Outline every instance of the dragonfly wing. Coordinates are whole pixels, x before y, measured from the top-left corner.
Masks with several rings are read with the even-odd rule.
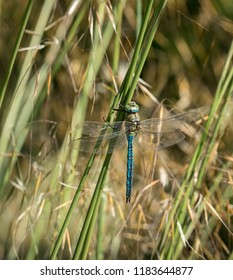
[[[138,143],[142,143],[146,146],[155,145],[160,148],[171,146],[180,142],[185,139],[185,134],[191,136],[195,134],[193,127],[191,124],[201,117],[200,112],[199,113],[195,111],[179,114],[171,117],[165,118],[158,118],[148,119],[140,122],[140,132],[138,133],[137,140]]]
[[[72,149],[78,150],[85,153],[92,153],[97,142],[100,144],[99,148],[95,152],[95,153],[100,154],[112,153],[115,149],[119,149],[124,147],[126,143],[126,138],[124,134],[119,136],[115,136],[116,140],[116,142],[115,143],[113,138],[111,138],[107,139],[103,138],[102,139],[98,139],[98,137],[93,138],[80,138],[73,141],[69,143],[69,147]],[[111,139],[114,141],[112,143]],[[109,144],[111,146],[108,148]]]
[[[190,112],[178,114],[177,115],[166,118],[154,118],[141,121],[141,126],[143,131],[147,133],[152,132],[171,132],[179,130],[184,130],[185,126],[187,130],[189,124],[192,123],[201,118],[201,115],[199,111],[192,111]]]
[[[79,128],[82,135],[69,143],[70,148],[78,150],[85,153],[92,153],[94,148],[98,141],[100,145],[98,151],[94,151],[99,154],[105,153],[111,153],[115,149],[123,147],[125,144],[125,133],[123,129],[122,131],[122,126],[123,122],[106,123],[92,122],[87,121],[83,123],[76,126],[76,132]],[[108,150],[107,148],[110,143],[111,146]]]
[[[120,122],[109,123],[105,123],[90,121],[86,121],[82,123],[76,125],[74,133],[80,130],[84,136],[99,137],[99,136],[101,132],[105,131],[105,134],[101,137],[108,139],[113,138],[116,136],[112,134],[113,130],[117,130],[119,132],[121,129],[123,122],[119,121]]]
[[[171,146],[176,144],[184,140],[185,136],[186,135],[179,131],[173,131],[173,132],[153,133],[138,133],[135,139],[138,144],[140,144],[140,148],[142,145],[142,149],[147,150],[149,150],[153,148],[150,146],[155,146],[158,148],[163,148]]]

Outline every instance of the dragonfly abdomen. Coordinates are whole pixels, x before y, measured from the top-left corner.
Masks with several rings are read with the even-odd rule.
[[[133,181],[133,173],[134,163],[133,146],[133,141],[135,137],[136,136],[131,134],[127,136],[128,145],[127,156],[127,172],[126,189],[126,203],[129,203],[131,198],[131,192]]]

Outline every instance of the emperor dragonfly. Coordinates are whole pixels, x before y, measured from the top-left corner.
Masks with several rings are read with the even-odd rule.
[[[125,120],[111,123],[106,122],[104,123],[92,121],[87,121],[76,125],[76,129],[82,129],[82,137],[72,141],[70,146],[86,153],[92,153],[94,145],[99,142],[100,146],[96,153],[112,153],[114,149],[118,149],[123,147],[127,142],[127,160],[126,183],[126,203],[129,203],[131,198],[131,193],[133,182],[134,156],[133,147],[133,143],[138,142],[143,148],[148,147],[149,149],[153,149],[151,145],[157,146],[157,148],[169,147],[180,142],[185,139],[185,134],[181,131],[182,123],[192,121],[196,118],[196,113],[183,113],[167,118],[154,118],[141,121],[139,115],[139,106],[133,101],[127,104],[123,109],[115,109],[118,111],[125,111]],[[111,145],[111,141],[115,139],[116,140],[114,145]],[[110,142],[110,146],[107,150],[106,147]]]

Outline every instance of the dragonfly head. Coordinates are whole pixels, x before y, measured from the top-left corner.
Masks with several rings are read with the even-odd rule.
[[[126,114],[127,113],[138,113],[139,111],[139,106],[135,103],[137,102],[132,101],[128,103],[125,107]]]

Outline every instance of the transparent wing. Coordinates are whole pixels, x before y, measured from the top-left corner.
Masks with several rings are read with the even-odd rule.
[[[141,131],[136,135],[135,140],[135,142],[142,146],[142,149],[147,150],[154,149],[154,145],[155,146],[158,148],[162,148],[171,146],[176,144],[184,140],[185,136],[186,135],[181,132],[169,132],[155,133],[157,132],[151,133],[144,133]]]
[[[124,122],[105,123],[97,122],[87,121],[76,126],[76,133],[79,128],[82,132],[82,136],[70,142],[69,146],[73,149],[79,150],[86,153],[92,153],[95,145],[98,140],[100,144],[99,150],[95,153],[111,153],[114,149],[118,149],[123,147],[126,143],[126,138]],[[115,145],[111,145],[111,149],[105,149],[114,139],[116,140]],[[101,137],[100,134],[105,131],[105,132]]]
[[[112,123],[108,123],[91,121],[85,121],[84,123],[80,123],[75,126],[76,130],[80,129],[82,130],[82,134],[83,136],[98,137],[102,131],[105,131],[105,133],[102,137],[102,138],[109,139],[113,138],[116,136],[112,134],[112,131],[115,130],[120,131],[124,122],[125,121],[121,121]]]
[[[191,132],[191,128],[190,123],[194,123],[194,121],[200,118],[200,113],[198,116],[197,112],[193,111],[193,112],[184,113],[180,114],[167,118],[159,119],[161,118],[146,119],[148,120],[141,121],[140,130],[135,139],[137,143],[142,144],[144,149],[151,149],[151,145],[155,145],[159,148],[168,147],[178,143],[184,140],[185,136],[184,132],[186,133]]]
[[[177,115],[166,118],[154,118],[141,121],[141,127],[144,133],[152,133],[157,132],[161,133],[166,132],[173,132],[177,130],[184,130],[186,126],[187,129],[190,123],[193,123],[201,117],[201,114],[195,111],[190,112],[178,114]]]
[[[189,124],[200,118],[201,114],[195,111],[184,113],[162,119],[158,118],[148,119],[141,122],[139,130],[135,138],[135,142],[139,143],[143,149],[152,149],[151,145],[156,145],[161,148],[171,146],[182,141],[185,137],[184,130],[186,134],[189,128]],[[82,130],[82,136],[72,141],[69,145],[71,148],[79,150],[86,153],[92,153],[97,140],[101,143],[100,148],[97,153],[104,153],[111,152],[115,149],[123,148],[127,143],[126,139],[127,127],[129,128],[131,124],[130,122],[122,122],[106,123],[87,121],[77,125],[76,130]],[[116,138],[116,144],[107,150],[106,148],[111,141]],[[105,130],[105,134],[99,138],[100,134]]]

